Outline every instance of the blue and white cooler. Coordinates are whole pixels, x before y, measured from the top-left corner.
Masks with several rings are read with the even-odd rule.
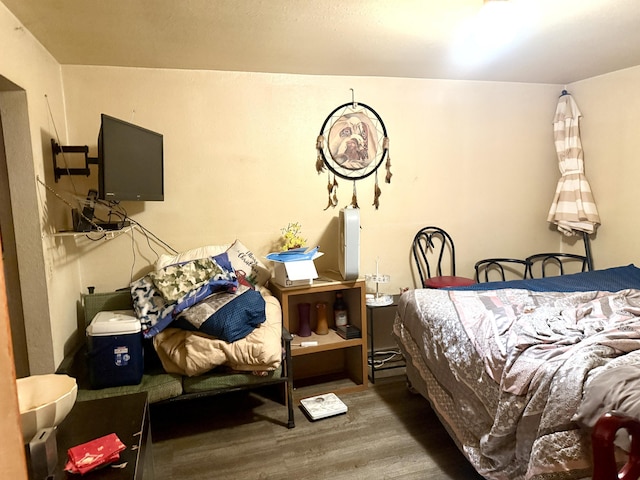
[[[97,313],[87,328],[89,374],[91,387],[95,389],[118,386],[139,384],[142,378],[144,365],[141,325],[133,311],[124,310],[122,311],[102,311]]]

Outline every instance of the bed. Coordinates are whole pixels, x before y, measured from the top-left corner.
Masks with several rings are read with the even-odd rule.
[[[625,405],[640,380],[640,270],[629,265],[608,269],[546,278],[484,283],[458,289],[440,290],[418,289],[405,292],[399,300],[393,334],[407,362],[407,376],[411,387],[427,398],[458,447],[483,477],[498,480],[535,479],[579,479],[591,477],[593,468],[591,434],[593,425],[607,411],[638,407]],[[616,462],[624,462],[624,443],[622,438],[616,453]],[[605,382],[619,378],[620,391],[610,389]]]

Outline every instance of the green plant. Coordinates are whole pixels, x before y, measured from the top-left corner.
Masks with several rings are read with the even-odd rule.
[[[292,222],[285,227],[281,229],[282,237],[282,251],[286,251],[291,249],[298,248],[306,246],[306,239],[301,236],[301,232],[302,226],[297,222]]]

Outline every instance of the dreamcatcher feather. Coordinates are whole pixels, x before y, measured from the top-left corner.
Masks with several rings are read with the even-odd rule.
[[[323,158],[321,153],[324,140],[324,136],[323,135],[319,135],[316,142],[317,157],[316,164],[316,171],[319,173],[323,172],[325,168]]]
[[[383,122],[379,115],[367,105],[351,102],[340,106],[333,110],[326,119],[316,140],[316,170],[318,175],[328,169],[327,178],[328,201],[325,210],[338,205],[337,190],[338,186],[337,177],[353,181],[353,190],[351,206],[358,208],[356,181],[364,179],[373,174],[375,179],[373,206],[378,210],[380,197],[382,192],[379,185],[377,171],[384,161],[386,170],[385,183],[391,183],[391,164],[389,156],[389,139]]]

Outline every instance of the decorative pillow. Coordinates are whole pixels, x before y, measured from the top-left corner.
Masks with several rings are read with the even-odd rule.
[[[226,251],[237,277],[243,278],[253,286],[265,286],[271,277],[271,274],[267,267],[246,247],[237,239]]]
[[[149,273],[156,287],[161,293],[167,302],[175,302],[186,295],[191,291],[199,288],[207,283],[216,282],[231,282],[236,280],[235,275],[229,264],[225,265],[225,268],[218,264],[214,258],[205,258],[167,266],[159,270]]]
[[[244,287],[241,292],[233,295],[234,298],[227,299],[222,306],[216,305],[221,299],[212,298],[218,295],[214,295],[181,313],[172,326],[194,331],[198,331],[230,343],[244,338],[266,320],[265,309],[265,302],[260,292]]]
[[[236,292],[216,292],[197,304],[181,312],[177,319],[178,320],[182,318],[186,319],[196,329],[200,329],[201,325],[210,317],[227,304],[251,288],[244,285],[239,285]],[[185,329],[193,330],[193,328],[188,326]]]
[[[224,245],[212,245],[204,246],[185,251],[175,255],[170,255],[162,254],[156,262],[155,269],[159,270],[169,265],[187,262],[188,261],[206,258],[213,257],[225,252],[229,248],[229,244]]]

